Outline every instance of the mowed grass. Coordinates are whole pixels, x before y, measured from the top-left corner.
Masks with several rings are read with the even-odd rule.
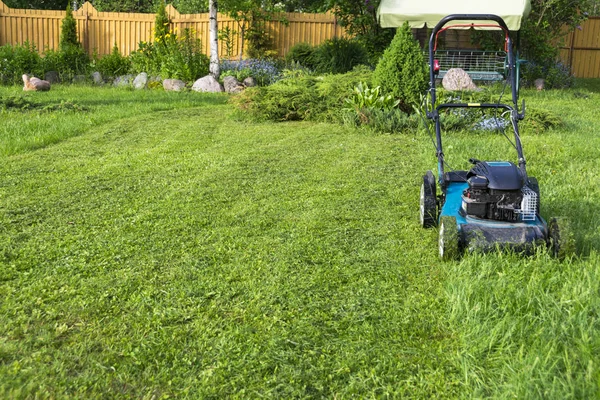
[[[190,93],[134,92],[111,89],[61,87],[38,102],[60,103],[62,96],[88,111],[4,112],[0,181],[0,398],[257,398],[442,397],[597,398],[600,380],[599,359],[600,220],[594,203],[600,198],[598,163],[599,136],[595,128],[600,97],[591,90],[526,93],[527,103],[559,112],[567,123],[560,129],[542,134],[522,133],[530,171],[541,183],[543,216],[565,215],[573,221],[579,256],[560,262],[542,251],[529,259],[509,254],[467,255],[459,262],[441,263],[437,255],[437,232],[418,227],[419,178],[428,169],[435,169],[434,149],[423,131],[381,135],[329,124],[301,123],[251,123],[235,119],[223,97]],[[505,139],[496,134],[451,134],[445,142],[450,165],[463,168],[468,157],[514,158]],[[39,120],[38,141],[29,141],[19,121]],[[2,88],[0,94],[17,90]]]

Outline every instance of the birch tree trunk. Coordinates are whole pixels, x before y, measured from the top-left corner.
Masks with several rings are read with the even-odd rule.
[[[209,0],[209,29],[210,51],[210,63],[209,70],[211,75],[216,79],[218,79],[220,75],[220,69],[218,47],[218,32],[217,15],[218,9],[217,0]]]

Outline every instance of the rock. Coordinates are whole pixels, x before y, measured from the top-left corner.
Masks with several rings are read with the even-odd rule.
[[[246,87],[253,87],[257,85],[256,80],[252,77],[248,77],[243,80],[243,85]]]
[[[34,77],[29,77],[28,75],[24,74],[22,78],[24,82],[24,86],[23,91],[49,91],[51,86],[50,82]]]
[[[211,75],[206,76],[201,78],[196,81],[192,86],[192,90],[199,92],[223,92],[223,88],[219,82]]]
[[[447,71],[442,81],[443,88],[450,91],[469,90],[478,90],[477,86],[473,82],[467,72],[462,69],[458,68],[452,68]]]
[[[139,74],[138,74],[134,80],[133,83],[133,87],[138,90],[146,88],[148,83],[148,77],[147,73],[143,72]]]
[[[227,76],[223,78],[223,84],[225,92],[230,93],[239,93],[245,89],[246,88],[242,85],[240,83],[235,77],[231,76]]]
[[[539,91],[544,90],[545,86],[545,80],[541,78],[539,78],[534,81],[534,87]]]
[[[175,79],[165,79],[163,82],[163,86],[164,90],[169,91],[181,91],[185,89],[185,82]]]
[[[102,85],[104,82],[103,78],[100,72],[96,71],[92,73],[92,79],[94,84],[98,85]]]
[[[58,72],[54,71],[47,71],[44,76],[44,80],[49,82],[51,84],[58,83],[60,82],[60,78]]]
[[[113,85],[117,87],[126,87],[131,86],[132,82],[133,82],[134,76],[130,74],[126,75],[120,76],[114,79]]]

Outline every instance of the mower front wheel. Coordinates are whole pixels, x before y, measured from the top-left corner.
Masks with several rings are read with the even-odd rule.
[[[566,218],[562,217],[554,217],[556,218],[551,218],[548,224],[548,244],[553,255],[559,259],[563,259],[567,256],[574,254],[575,250],[575,241],[573,233],[571,229],[570,221]]]
[[[442,260],[454,260],[459,258],[459,248],[460,247],[458,225],[455,217],[449,216],[444,216],[440,218],[439,231],[439,255]]]
[[[436,225],[437,212],[436,189],[435,178],[432,171],[428,171],[423,177],[420,194],[420,220],[422,227],[427,228],[432,227]]]

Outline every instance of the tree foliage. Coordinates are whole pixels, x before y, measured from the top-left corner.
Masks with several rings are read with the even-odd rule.
[[[559,48],[567,33],[572,31],[587,19],[588,11],[592,9],[595,2],[594,0],[531,0],[532,10],[521,31],[522,45],[522,52],[528,60],[544,65],[554,63],[558,55]]]
[[[388,46],[394,36],[395,30],[381,28],[378,22],[376,12],[381,0],[328,0],[326,4],[326,8],[332,9],[342,26],[346,28],[347,32],[352,36],[361,41],[369,53],[373,62],[376,63],[378,58]]]
[[[58,10],[64,10],[70,2],[69,0],[7,0],[3,1],[9,8],[30,9]]]

